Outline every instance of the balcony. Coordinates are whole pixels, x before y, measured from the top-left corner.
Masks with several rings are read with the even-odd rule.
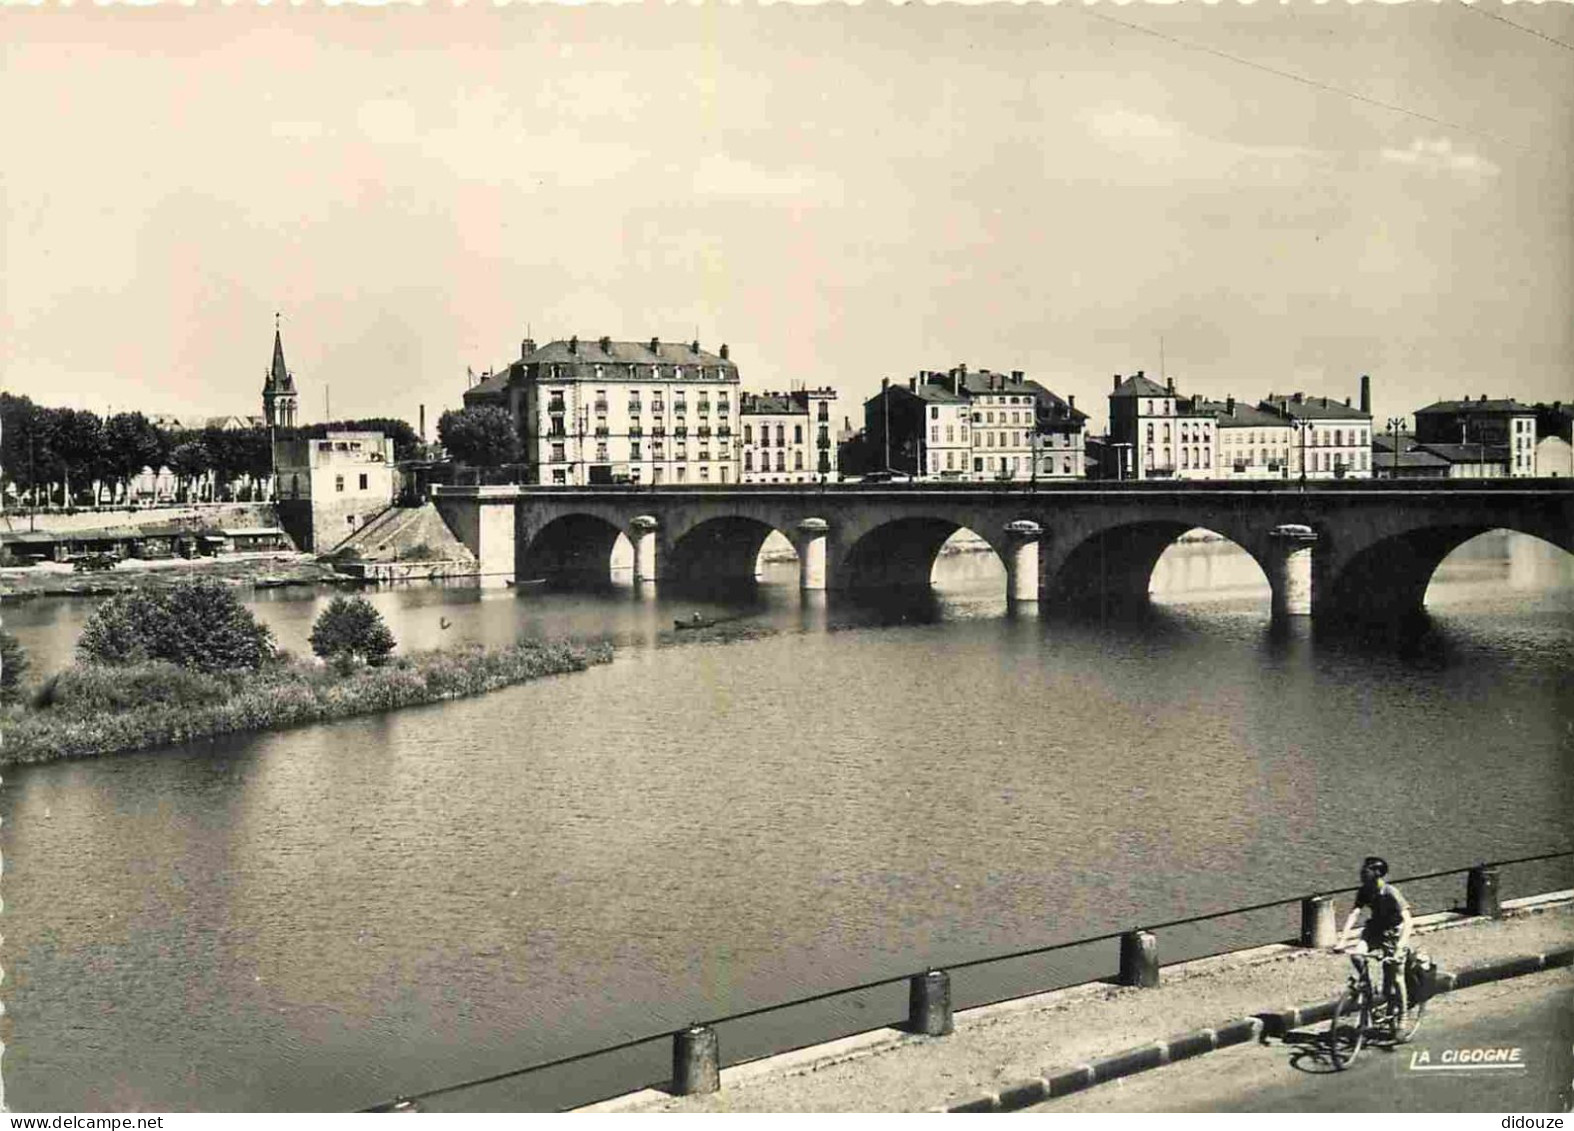
[[[709,426],[701,424],[696,430],[698,438],[705,439],[711,437],[711,430]]]
[[[685,439],[688,433],[686,426],[678,425],[673,430],[674,437],[680,440]]]
[[[594,403],[594,411],[601,414],[605,414],[608,409],[608,402],[604,399],[597,399]]]
[[[601,425],[594,428],[593,435],[596,439],[604,440],[610,435],[607,426]]]
[[[561,421],[555,421],[549,429],[546,434],[549,439],[566,440],[567,434]]]
[[[651,410],[654,415],[661,415],[664,411],[664,403],[659,400],[651,402]]]
[[[722,439],[729,439],[732,434],[730,427],[724,424],[717,429],[717,436]]]
[[[830,449],[832,445],[830,438],[822,434],[817,440],[816,447],[822,451],[826,451]]]
[[[642,410],[641,402],[637,401],[629,401],[627,407],[628,415],[632,417],[636,417],[640,415]]]
[[[641,425],[637,424],[631,424],[628,428],[628,436],[632,439],[643,437],[643,430]]]
[[[652,427],[651,434],[653,438],[659,440],[665,437],[666,433],[664,426],[658,424]]]
[[[712,458],[709,449],[701,449],[698,454],[698,459],[701,461],[708,461]]]
[[[547,410],[550,414],[563,414],[566,410],[564,401],[561,399],[553,399],[548,401]]]

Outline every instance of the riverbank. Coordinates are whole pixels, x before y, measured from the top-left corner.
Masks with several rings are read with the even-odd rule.
[[[0,765],[26,764],[127,753],[223,735],[285,728],[476,695],[542,677],[580,671],[613,658],[610,645],[528,641],[497,649],[468,646],[402,656],[379,668],[357,668],[344,675],[325,665],[285,658],[252,672],[209,675],[159,663],[110,668],[78,666],[66,670],[35,691],[30,705],[8,708],[0,719]]]
[[[347,577],[311,554],[270,552],[233,554],[210,558],[149,560],[125,559],[111,569],[79,573],[67,564],[49,563],[26,567],[0,568],[0,604],[43,597],[103,596],[138,588],[168,586],[191,576],[212,577],[233,585],[265,588],[327,584],[359,584],[359,580]]]
[[[977,1104],[979,1110],[1010,1108],[1024,1082],[1041,1081],[1090,1064],[1114,1062],[1118,1055],[1177,1038],[1189,1031],[1211,1029],[1220,1033],[1231,1023],[1326,1001],[1345,976],[1346,961],[1325,951],[1276,944],[1163,968],[1160,986],[1145,990],[1093,983],[956,1013],[954,1034],[936,1039],[887,1028],[722,1070],[720,1092],[680,1098],[651,1088],[579,1110],[595,1112],[931,1111]],[[1496,970],[1512,959],[1567,949],[1574,941],[1574,893],[1505,904],[1506,918],[1491,920],[1448,913],[1419,919],[1416,944],[1445,971]]]

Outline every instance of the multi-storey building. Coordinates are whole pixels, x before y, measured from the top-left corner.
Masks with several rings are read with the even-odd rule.
[[[1484,394],[1477,400],[1439,401],[1414,412],[1417,443],[1421,445],[1455,445],[1478,448],[1477,468],[1485,475],[1488,468],[1501,464],[1510,478],[1536,476],[1537,410],[1511,399],[1488,400]]]
[[[465,406],[497,405],[510,411],[522,437],[527,480],[544,484],[639,483],[736,483],[739,412],[739,373],[724,344],[717,355],[701,350],[700,343],[624,342],[605,337],[586,343],[576,337],[539,346],[529,338],[523,341],[520,358],[465,392]]]
[[[1236,401],[1231,395],[1222,402],[1203,400],[1194,405],[1194,410],[1209,413],[1214,417],[1217,440],[1213,478],[1222,479],[1257,478],[1282,479],[1289,474],[1290,456],[1296,432],[1284,418]]]
[[[1036,479],[1051,479],[1083,478],[1086,474],[1085,430],[1087,414],[1075,408],[1074,397],[1062,398],[1030,381],[1026,381],[1036,388],[1035,405],[1036,426],[1035,441]]]
[[[1140,372],[1126,378],[1115,375],[1109,401],[1110,408],[1109,453],[1119,464],[1106,472],[1107,477],[1140,479],[1169,478],[1208,479],[1216,476],[1217,418],[1198,400],[1178,397],[1172,378],[1161,386]]]
[[[740,481],[747,483],[789,483],[822,482],[835,477],[837,470],[837,449],[831,434],[830,404],[837,397],[833,389],[824,388],[783,393],[742,394],[740,411],[741,443]]]
[[[282,525],[301,549],[325,554],[392,504],[394,496],[393,439],[377,432],[329,432],[324,439],[278,440],[274,446],[276,504]]]
[[[932,478],[972,481],[1030,481],[1036,478],[1075,478],[1084,476],[1083,432],[1087,415],[1018,371],[1008,375],[961,366],[947,371],[922,371],[904,386],[882,382],[882,392],[865,403],[864,445],[875,470]]]
[[[1329,397],[1308,397],[1299,392],[1289,395],[1271,394],[1256,407],[1278,417],[1292,429],[1289,474],[1297,478],[1371,478],[1372,436],[1369,379],[1362,377],[1360,407],[1353,407],[1348,398],[1343,403]]]

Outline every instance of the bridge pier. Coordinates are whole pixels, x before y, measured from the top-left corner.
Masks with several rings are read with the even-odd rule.
[[[631,520],[627,535],[632,543],[634,552],[633,579],[635,583],[654,582],[658,579],[657,530],[660,524],[654,516],[640,515]]]
[[[517,577],[517,503],[519,488],[512,486],[481,486],[465,489],[464,496],[437,494],[434,499],[436,508],[450,530],[477,558],[480,583],[483,587],[501,587]]]
[[[1007,597],[1010,602],[1035,602],[1039,599],[1040,583],[1039,543],[1042,532],[1040,524],[1030,520],[1016,520],[1005,524],[1006,548],[1004,564],[1007,575]]]
[[[800,567],[800,589],[805,592],[818,592],[827,589],[826,549],[829,524],[823,518],[810,517],[802,520],[797,524],[797,550]]]
[[[1270,554],[1265,564],[1272,593],[1272,615],[1276,618],[1311,615],[1313,611],[1313,548],[1319,536],[1311,527],[1300,524],[1284,524],[1274,528],[1270,536]]]

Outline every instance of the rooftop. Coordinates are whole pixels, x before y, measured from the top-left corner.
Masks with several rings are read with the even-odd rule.
[[[1285,395],[1271,394],[1258,404],[1258,408],[1295,420],[1353,420],[1370,421],[1370,413],[1330,397],[1308,397],[1301,393]]]

